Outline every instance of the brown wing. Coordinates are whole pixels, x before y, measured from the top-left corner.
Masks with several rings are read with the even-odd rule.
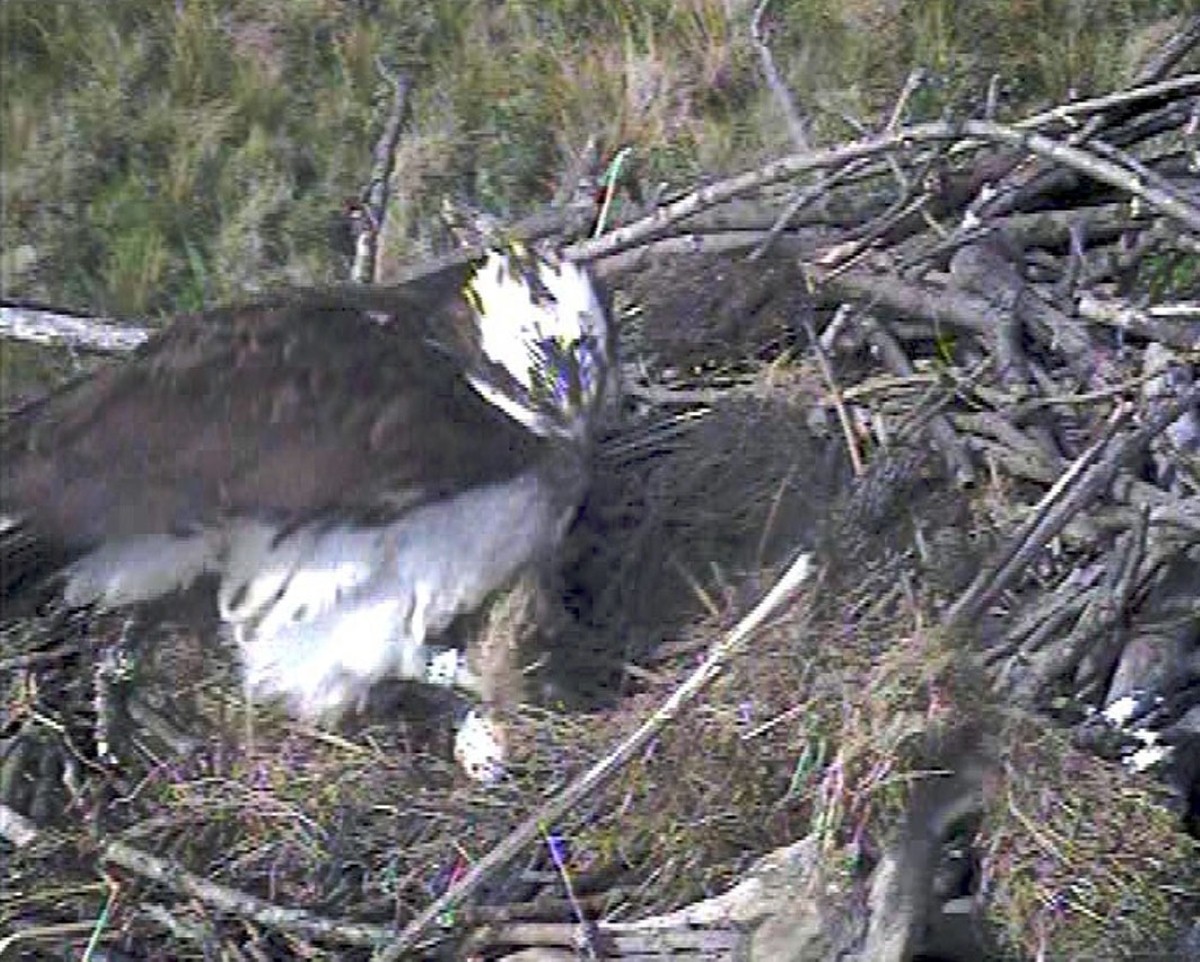
[[[461,268],[396,290],[364,289],[300,292],[262,304],[179,318],[129,360],[70,387],[8,420],[3,431],[4,480],[0,508],[27,518],[43,534],[79,548],[109,537],[182,530],[223,516],[249,514],[289,520],[335,511],[377,510],[384,504],[447,494],[466,486],[511,477],[540,455],[545,443],[481,399],[465,380],[459,360],[433,342],[470,347],[471,318],[460,291],[465,274]]]

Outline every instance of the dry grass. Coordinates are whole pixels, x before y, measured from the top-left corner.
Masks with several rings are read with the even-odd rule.
[[[996,512],[949,498],[933,478],[863,546],[843,546],[816,522],[845,486],[839,438],[817,437],[798,413],[824,388],[810,370],[791,364],[777,318],[795,311],[789,295],[765,304],[714,295],[702,315],[736,317],[736,325],[702,330],[681,303],[658,305],[639,349],[706,387],[753,373],[759,378],[668,439],[669,408],[652,411],[653,430],[603,463],[577,539],[569,578],[591,707],[526,709],[517,717],[514,778],[488,793],[463,783],[449,761],[449,706],[413,695],[405,712],[331,736],[260,711],[250,745],[234,669],[191,624],[142,641],[138,683],[194,742],[182,753],[168,731],[121,744],[122,766],[93,768],[91,669],[110,624],[72,627],[80,651],[35,672],[10,672],[0,725],[81,739],[64,764],[84,786],[57,828],[7,862],[0,918],[69,926],[96,919],[108,888],[97,876],[91,821],[212,880],[286,905],[382,924],[406,922],[521,819],[637,724],[762,590],[800,542],[847,549],[816,592],[800,600],[641,758],[554,832],[566,839],[577,892],[612,892],[604,911],[625,916],[675,906],[720,888],[758,854],[816,829],[848,887],[860,882],[889,837],[911,781],[928,776],[928,745],[965,716],[996,723],[1000,765],[981,837],[993,921],[1013,953],[1084,954],[1165,934],[1196,867],[1195,849],[1177,835],[1149,789],[1018,719],[1001,727],[957,662],[961,643],[936,633],[939,578],[909,557],[914,512],[944,531]],[[645,181],[680,186],[781,148],[784,129],[756,79],[734,3],[385,3],[377,23],[332,0],[243,3],[231,19],[209,5],[128,4],[116,23],[86,7],[67,19],[61,5],[19,2],[4,5],[5,52],[25,51],[28,84],[3,86],[4,235],[32,252],[6,265],[4,282],[24,293],[128,312],[192,308],[278,280],[320,280],[345,273],[326,236],[326,218],[360,188],[385,89],[374,67],[377,54],[411,70],[418,81],[388,233],[393,259],[438,245],[441,199],[463,197],[506,215],[552,194],[566,164],[592,137],[605,149],[633,143]],[[821,136],[878,115],[911,66],[928,66],[940,79],[913,101],[915,114],[933,114],[978,97],[993,69],[1026,78],[1014,101],[1103,88],[1132,67],[1142,21],[1131,4],[988,2],[982,15],[962,3],[781,3],[772,46]],[[126,931],[177,958],[203,958],[207,938],[302,953],[306,946],[212,913],[130,877],[105,938]],[[550,866],[544,850],[493,883],[483,901],[518,901],[544,889],[519,871]],[[61,642],[29,636],[4,638],[5,656]],[[167,935],[150,905],[167,904],[182,927]],[[708,275],[641,289],[695,290]]]
[[[253,745],[245,743],[243,711],[233,671],[202,639],[182,630],[159,638],[140,660],[140,690],[169,695],[170,713],[197,739],[197,750],[177,756],[143,741],[138,761],[110,783],[105,822],[126,839],[218,882],[282,904],[384,924],[405,921],[552,793],[623,737],[686,676],[702,652],[743,611],[785,546],[817,538],[811,491],[787,487],[795,462],[821,443],[796,425],[791,394],[722,402],[669,451],[613,469],[607,498],[640,489],[641,499],[619,505],[626,524],[609,530],[608,550],[629,565],[597,583],[585,634],[601,659],[635,661],[644,669],[608,690],[590,712],[525,708],[514,721],[514,778],[495,791],[465,785],[448,760],[448,718],[436,703],[337,736],[311,731],[264,711],[256,715]],[[985,710],[972,681],[959,670],[956,641],[938,635],[916,573],[900,556],[879,550],[870,565],[842,564],[774,623],[707,693],[609,786],[548,831],[565,840],[575,890],[584,897],[608,890],[607,914],[626,917],[671,908],[722,889],[757,855],[816,830],[835,875],[850,889],[860,884],[891,836],[912,780],[929,776],[929,744]],[[1177,837],[1147,790],[1027,722],[1010,724],[1000,740],[1002,764],[983,831],[990,902],[1003,938],[1022,951],[1082,951],[1135,937],[1143,943],[1167,930],[1194,852]],[[5,912],[87,919],[98,903],[84,836],[67,834],[15,859]],[[484,901],[520,901],[541,888],[520,881],[519,866],[485,892]],[[721,570],[693,566],[694,592],[668,557],[721,559]],[[175,917],[229,938],[232,930],[176,904]],[[152,888],[131,881],[130,904],[164,897]],[[779,545],[762,560],[766,526],[779,527]],[[177,958],[201,957],[187,942],[173,944]],[[138,930],[145,918],[133,911],[121,923]],[[529,866],[549,867],[543,852],[531,854]]]
[[[983,872],[993,916],[1011,949],[1040,958],[1127,959],[1131,952],[1168,952],[1200,884],[1196,843],[1179,832],[1176,817],[1165,808],[1162,788],[1150,778],[1135,776],[1071,746],[1064,735],[1029,717],[1012,717],[1004,731],[1001,775],[983,831]]]

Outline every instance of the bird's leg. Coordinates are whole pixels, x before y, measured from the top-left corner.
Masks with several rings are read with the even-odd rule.
[[[532,660],[545,634],[547,616],[554,608],[546,599],[547,592],[541,572],[530,568],[518,576],[514,582],[491,601],[469,647],[469,656],[476,667],[480,682],[480,696],[484,704],[499,709],[515,706],[526,699],[528,672],[526,662]]]
[[[511,585],[492,599],[471,635],[467,656],[474,669],[480,705],[468,713],[456,731],[455,756],[464,771],[475,781],[491,785],[504,776],[510,744],[506,715],[526,699],[529,671],[524,662],[534,653],[534,643],[542,639],[547,621],[552,620],[555,607],[550,601],[552,594],[541,571],[531,568],[519,575]]]

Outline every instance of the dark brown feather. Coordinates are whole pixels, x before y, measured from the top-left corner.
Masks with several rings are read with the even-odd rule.
[[[182,530],[230,516],[254,515],[296,522],[331,512],[372,512],[512,477],[541,456],[547,444],[483,400],[469,385],[462,371],[478,366],[478,334],[460,291],[467,274],[461,266],[399,289],[353,288],[296,292],[256,305],[181,317],[130,358],[11,417],[3,427],[4,482],[0,510],[27,517],[40,533],[80,549],[106,538]]]

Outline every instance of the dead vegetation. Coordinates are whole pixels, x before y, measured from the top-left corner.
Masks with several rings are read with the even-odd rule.
[[[463,785],[448,762],[447,705],[408,691],[406,712],[340,733],[317,732],[259,711],[249,740],[236,673],[196,617],[128,624],[49,611],[8,626],[4,635],[1,797],[9,817],[1,947],[27,957],[100,946],[113,958],[396,957],[496,957],[530,946],[616,958],[784,958],[752,942],[767,910],[660,929],[657,939],[624,925],[721,893],[763,854],[805,838],[809,847],[788,904],[810,906],[810,928],[792,927],[791,958],[901,958],[934,948],[942,902],[966,897],[994,956],[1083,960],[1175,951],[1196,907],[1198,853],[1178,822],[1196,793],[1195,661],[1196,393],[1190,374],[1200,329],[1196,249],[1200,220],[1194,165],[1199,94],[1193,20],[1169,40],[1131,87],[1004,124],[985,114],[905,126],[903,100],[886,129],[850,143],[801,152],[641,211],[572,250],[602,270],[619,292],[629,409],[598,451],[594,490],[573,538],[564,594],[579,623],[551,653],[565,701],[521,711],[513,778],[491,791]],[[554,802],[674,693],[802,549],[815,551],[820,571],[672,718],[564,812]],[[1165,781],[1121,768],[1124,739],[1085,710],[1147,689],[1163,695],[1137,719],[1177,742]],[[935,863],[951,834],[972,854],[955,867]],[[504,860],[487,855],[515,838],[533,839]]]

